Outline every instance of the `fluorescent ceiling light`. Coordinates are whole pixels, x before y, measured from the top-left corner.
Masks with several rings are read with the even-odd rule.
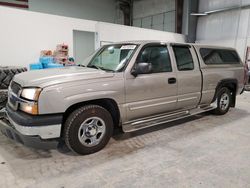
[[[209,14],[206,13],[191,13],[192,16],[205,16]]]

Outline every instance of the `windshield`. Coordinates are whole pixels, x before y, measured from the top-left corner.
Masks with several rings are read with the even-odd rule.
[[[84,66],[92,68],[100,69],[108,71],[112,71],[117,72],[122,70],[130,58],[137,47],[137,45],[133,44],[116,44],[112,45],[108,45],[104,46],[98,51],[93,55],[87,58],[82,64]]]

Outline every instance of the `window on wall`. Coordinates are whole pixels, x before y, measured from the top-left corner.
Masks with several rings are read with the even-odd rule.
[[[191,53],[189,49],[189,47],[179,46],[173,46],[173,48],[176,60],[177,67],[179,71],[186,71],[193,70],[194,68],[194,64],[193,59]]]
[[[152,73],[168,72],[172,72],[172,68],[168,50],[166,46],[162,46],[158,45],[160,46],[149,46],[143,49],[138,58],[137,63],[144,62],[151,63],[152,65]]]
[[[205,64],[238,64],[240,63],[240,59],[238,55],[235,50],[217,49],[205,48],[201,48],[200,51],[200,53]]]
[[[28,1],[29,0],[6,0],[4,1],[0,1],[0,6],[5,6],[18,8],[27,9],[29,8]]]
[[[175,10],[172,11],[163,13],[162,13],[155,15],[145,17],[141,18],[137,18],[133,20],[133,26],[144,28],[152,29],[157,30],[172,32],[175,32]]]
[[[176,14],[176,12],[175,1],[171,0],[138,0],[139,1],[134,1],[133,6],[133,26],[138,27],[151,29],[165,31],[171,32],[175,32]]]

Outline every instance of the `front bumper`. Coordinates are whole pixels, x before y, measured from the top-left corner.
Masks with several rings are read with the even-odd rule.
[[[246,84],[244,90],[246,91],[250,91],[250,84],[247,85]]]
[[[248,79],[244,89],[246,90],[244,91],[250,91],[250,70],[248,73]]]
[[[57,115],[35,116],[31,116],[21,112],[13,111],[7,105],[5,116],[0,119],[0,131],[6,136],[12,139],[29,147],[37,148],[42,149],[49,149],[56,148],[60,140],[61,130],[62,115]]]

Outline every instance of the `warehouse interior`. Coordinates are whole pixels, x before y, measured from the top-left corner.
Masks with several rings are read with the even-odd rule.
[[[98,48],[102,42],[111,42],[131,40],[158,39],[162,40],[175,37],[174,40],[181,42],[185,41],[189,42],[204,43],[226,46],[237,48],[239,54],[244,62],[246,54],[246,49],[249,44],[249,2],[237,0],[231,1],[207,1],[203,0],[197,1],[180,1],[178,6],[178,1],[166,0],[152,0],[118,1],[108,0],[100,1],[96,0],[92,1],[75,1],[72,4],[67,1],[46,1],[30,0],[28,3],[28,8],[13,9],[5,6],[1,6],[1,14],[3,25],[1,40],[5,47],[1,59],[4,65],[8,65],[7,58],[15,65],[26,65],[36,60],[40,48],[49,49],[54,48],[55,45],[61,41],[70,45],[70,53],[73,57],[78,50],[73,47],[78,44],[73,42],[75,37],[80,37],[80,34],[76,32],[74,36],[74,31],[90,32],[95,33],[94,49],[92,46],[92,51]],[[113,31],[107,31],[98,24],[115,24],[109,27],[115,27],[125,33],[116,33]],[[30,56],[25,58],[21,55],[26,50],[31,51]],[[84,52],[86,49],[83,44],[80,49],[87,55],[92,52]],[[23,48],[20,48],[13,44],[22,44]],[[146,33],[155,32],[154,37]],[[17,19],[21,19],[21,15],[23,21],[17,23]],[[93,36],[89,35],[86,40],[90,37],[93,41]],[[10,54],[15,53],[16,59]],[[134,26],[132,27],[126,27],[123,25]],[[133,36],[128,32],[133,32]],[[21,36],[17,35],[16,30]],[[140,34],[144,31],[145,35]],[[8,34],[9,38],[4,37]],[[16,56],[19,52],[20,56]]]
[[[250,0],[70,0],[0,0],[0,39],[1,43],[0,68],[0,187],[181,187],[249,187],[250,183],[250,129],[248,125],[250,118]],[[90,113],[100,112],[101,116],[96,117],[96,128],[100,122],[106,126],[110,120],[120,125],[112,127],[110,142],[98,152],[84,152],[90,155],[82,155],[74,149],[75,145],[70,145],[75,136],[67,140],[66,136],[71,137],[70,126],[76,116],[89,108],[93,108]],[[16,133],[21,131],[31,137],[39,136],[40,141],[44,139],[40,134],[48,133],[46,140],[54,141],[52,126],[43,132],[41,124],[46,120],[51,123],[47,125],[60,124],[63,128],[57,128],[57,147],[52,149],[29,147],[21,138],[5,131],[7,123]],[[164,61],[169,60],[170,69],[158,66],[159,72],[154,72],[153,67],[145,65],[136,71],[130,62],[137,62],[140,57],[146,62],[143,49],[154,45],[161,49],[166,44],[166,49],[156,53],[155,58],[167,52]],[[235,62],[220,66],[215,64],[207,65],[201,52],[203,48],[213,48],[218,51],[230,51],[231,57],[224,55],[225,61],[231,58],[237,59],[240,65],[233,66]],[[183,107],[184,111],[191,114],[184,118],[174,117],[182,111],[176,111],[172,114],[166,113],[156,105],[175,109],[169,105],[175,100],[174,93],[179,106],[183,104],[190,105],[187,101],[197,98],[197,104],[194,113],[189,112],[188,108]],[[106,70],[93,64],[90,68],[86,62],[114,61],[118,57],[116,50],[128,50],[118,66],[124,63],[122,69]],[[223,95],[217,98],[226,84],[229,90],[229,105],[225,115],[219,116],[210,112],[214,104],[221,106],[220,101]],[[193,62],[192,68],[184,66],[185,71],[181,74],[178,66],[178,55],[175,48],[188,48],[190,56],[180,57],[180,61]],[[89,134],[99,135],[99,129],[93,130],[94,124],[88,122],[89,118],[80,123],[81,127],[78,132],[78,139],[84,126],[88,124]],[[173,116],[173,120],[157,123],[162,111],[162,118]],[[31,113],[22,110],[21,103],[25,101]],[[153,120],[148,123],[146,117],[137,114],[147,114]],[[167,77],[156,78],[166,69]],[[14,122],[11,118],[20,111],[17,117],[19,123]],[[27,90],[26,96],[30,96],[29,89],[34,96],[26,99],[23,91]],[[210,102],[208,108],[201,102],[206,99]],[[108,125],[100,135],[109,133]],[[180,95],[180,93],[190,90],[194,93]],[[37,129],[31,131],[34,122],[38,124]],[[163,82],[168,82],[169,87],[165,90]],[[209,61],[219,61],[217,55]],[[192,91],[197,85],[201,85],[198,91]],[[16,100],[16,105],[11,106],[11,100]],[[33,101],[36,106],[35,110],[30,106]],[[17,128],[21,122],[28,125]],[[141,127],[145,123],[144,128],[135,128],[138,123]],[[214,94],[209,100],[209,92]],[[115,105],[116,99],[122,101]],[[162,92],[170,93],[163,96]],[[171,62],[177,64],[171,67]],[[108,68],[114,68],[112,63]],[[38,135],[32,134],[38,130]],[[17,93],[12,94],[16,88]],[[206,110],[200,111],[205,106]],[[147,108],[146,113],[142,108]],[[80,96],[85,98],[80,100]],[[85,117],[86,112],[81,117]]]

